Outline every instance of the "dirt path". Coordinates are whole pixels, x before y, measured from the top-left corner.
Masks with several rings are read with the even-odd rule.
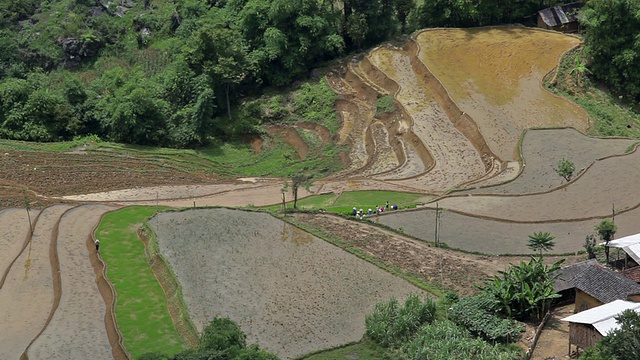
[[[551,315],[541,334],[536,347],[533,353],[532,360],[542,360],[563,359],[567,358],[569,340],[569,323],[559,320],[573,314],[574,305],[570,304],[553,310]]]
[[[102,215],[115,208],[103,205],[85,205],[73,209],[64,214],[59,225],[57,247],[62,286],[60,302],[51,320],[44,331],[29,348],[28,355],[30,359],[113,359],[112,350],[105,326],[106,305],[98,289],[86,246],[88,238]]]
[[[64,205],[56,205],[43,210],[36,223],[30,244],[19,256],[9,272],[0,292],[0,333],[4,335],[0,336],[0,358],[7,359],[18,359],[30,343],[44,328],[52,310],[54,299],[54,286],[51,270],[50,247],[52,239],[52,232],[60,216],[71,207]],[[24,218],[16,214],[13,219],[16,223],[25,222]]]

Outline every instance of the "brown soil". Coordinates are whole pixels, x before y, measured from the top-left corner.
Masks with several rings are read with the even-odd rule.
[[[424,30],[416,36],[420,49],[419,57],[422,61],[444,85],[454,101],[475,121],[490,147],[499,158],[506,161],[517,159],[516,144],[520,133],[526,128],[571,126],[583,132],[588,129],[588,116],[580,107],[543,89],[541,85],[542,77],[555,67],[563,53],[580,44],[580,39],[559,33],[520,27],[498,27],[494,28]],[[454,60],[456,66],[450,66]]]

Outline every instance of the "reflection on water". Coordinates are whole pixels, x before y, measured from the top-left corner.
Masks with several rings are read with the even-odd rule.
[[[313,236],[310,234],[296,227],[285,222],[282,222],[281,240],[290,242],[296,245],[301,245],[309,243],[313,240]]]

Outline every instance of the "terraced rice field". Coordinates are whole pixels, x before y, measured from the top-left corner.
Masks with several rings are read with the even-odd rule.
[[[0,331],[3,335],[0,339],[0,359],[16,359],[26,356],[33,359],[79,359],[83,358],[100,359],[126,359],[127,355],[118,345],[117,333],[112,323],[110,328],[105,323],[105,318],[110,313],[96,281],[99,275],[95,273],[92,261],[96,261],[93,243],[88,237],[101,215],[113,208],[102,205],[86,205],[75,207],[68,205],[55,205],[46,208],[38,214],[32,214],[33,236],[30,235],[28,218],[24,210],[11,209],[0,212],[0,223],[3,229],[12,228],[11,233],[7,233],[0,240],[3,250],[0,254],[3,278],[0,289]],[[20,237],[26,241],[16,242]]]
[[[340,98],[336,104],[343,125],[334,141],[351,147],[347,169],[316,182],[309,192],[302,190],[298,196],[354,190],[390,190],[425,194],[426,205],[444,208],[440,240],[452,247],[489,254],[528,253],[526,237],[536,231],[548,231],[557,237],[556,254],[581,250],[586,235],[616,207],[617,237],[640,232],[638,182],[640,175],[640,151],[625,152],[635,141],[624,139],[599,139],[583,136],[590,123],[582,109],[541,89],[541,78],[555,67],[561,54],[580,43],[575,37],[540,30],[515,27],[425,30],[414,35],[403,47],[381,46],[331,72],[327,79]],[[283,179],[253,178],[219,181],[202,163],[196,163],[198,172],[179,162],[167,169],[162,157],[111,155],[107,152],[85,152],[81,150],[65,155],[9,150],[0,158],[3,204],[21,204],[24,195],[44,209],[30,212],[33,234],[24,208],[0,211],[0,359],[26,357],[51,359],[83,358],[128,359],[111,312],[114,294],[102,276],[102,263],[91,247],[91,232],[102,214],[123,204],[162,205],[183,208],[206,206],[260,206],[280,203]],[[182,283],[189,311],[199,330],[215,316],[228,316],[237,321],[252,341],[287,358],[360,339],[364,329],[363,319],[375,302],[417,291],[413,286],[306,233],[266,215],[219,209],[203,209],[159,215],[154,221],[162,250]],[[318,226],[331,226],[330,232],[354,234],[353,244],[410,272],[459,290],[505,267],[507,258],[436,252],[422,243],[349,221],[336,220],[325,214],[303,220]],[[434,210],[424,209],[384,214],[378,221],[424,240],[433,241]],[[568,185],[552,169],[562,157],[575,162],[577,172]],[[376,115],[376,105],[381,96],[392,96],[397,112]],[[279,129],[301,155],[308,150],[298,133]],[[522,142],[522,160],[516,148],[522,131],[534,127],[562,129],[528,130]],[[437,261],[451,260],[445,272]]]

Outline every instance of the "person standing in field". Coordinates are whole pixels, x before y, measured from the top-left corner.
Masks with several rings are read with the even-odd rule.
[[[97,252],[99,252],[99,249],[100,243],[99,239],[96,239],[95,242],[95,247]]]

